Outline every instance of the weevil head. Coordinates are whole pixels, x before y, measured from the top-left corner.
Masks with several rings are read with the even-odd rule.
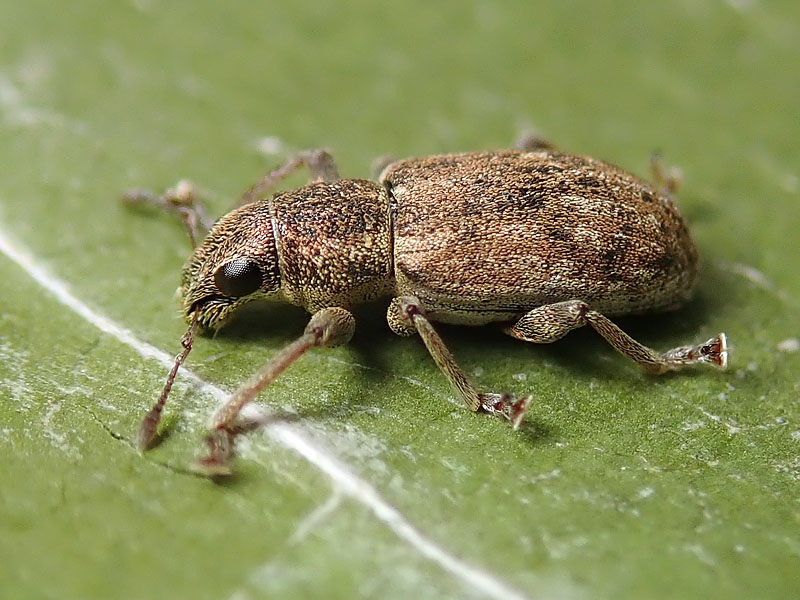
[[[276,245],[268,203],[264,201],[243,206],[222,217],[212,228],[202,243],[196,249],[184,267],[181,287],[179,291],[183,312],[188,320],[196,314],[198,325],[203,329],[216,329],[241,305],[256,299],[277,299],[280,295],[280,277]]]

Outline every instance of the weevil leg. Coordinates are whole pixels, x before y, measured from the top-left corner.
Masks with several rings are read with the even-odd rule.
[[[528,152],[545,151],[555,151],[555,145],[534,132],[529,131],[527,132],[523,132],[516,140],[514,144],[514,149]]]
[[[387,313],[387,319],[392,330],[399,335],[410,335],[418,333],[435,362],[470,410],[474,412],[481,411],[510,421],[514,429],[518,428],[531,401],[531,396],[517,398],[510,394],[488,393],[480,393],[469,380],[425,315],[422,304],[419,299],[413,296],[394,297]]]
[[[727,341],[724,333],[701,344],[681,346],[663,353],[659,353],[637,342],[601,313],[591,310],[585,302],[578,300],[573,300],[541,306],[528,312],[513,325],[505,329],[506,333],[518,339],[538,343],[548,343],[558,340],[572,330],[589,324],[618,351],[643,367],[649,373],[660,374],[670,370],[677,370],[692,364],[707,363],[723,368],[727,367]]]
[[[372,179],[376,181],[379,180],[380,176],[387,166],[397,161],[396,157],[390,154],[385,154],[374,159],[371,165],[371,169]]]
[[[189,327],[181,340],[183,350],[175,357],[175,361],[170,371],[161,395],[157,401],[146,415],[141,424],[138,437],[138,449],[143,452],[150,448],[157,436],[158,427],[160,423],[163,410],[177,374],[179,368],[185,361],[193,346],[195,332],[197,327],[198,312],[194,312]]]
[[[238,205],[242,205],[262,199],[282,181],[294,172],[302,167],[307,167],[310,175],[309,183],[338,181],[340,178],[335,160],[330,153],[322,149],[317,149],[299,152],[287,159],[282,165],[268,173],[257,182],[240,197]]]
[[[320,310],[313,315],[301,336],[296,340],[284,348],[237,390],[225,404],[219,408],[212,418],[210,430],[205,439],[209,449],[209,455],[197,462],[197,471],[208,476],[230,475],[230,461],[232,457],[235,436],[243,430],[236,424],[241,410],[252,401],[289,366],[313,346],[324,346],[331,347],[347,343],[352,337],[355,330],[355,320],[352,314],[344,308],[336,307],[328,307]]]
[[[663,157],[658,153],[652,153],[650,159],[651,172],[654,182],[662,192],[668,195],[672,195],[676,194],[680,186],[682,179],[682,173],[679,167],[672,167],[666,168],[664,164]]]
[[[193,247],[197,247],[199,241],[203,239],[211,227],[213,222],[206,217],[205,209],[198,199],[198,195],[194,185],[186,180],[181,180],[174,187],[167,189],[161,196],[148,190],[136,189],[128,190],[123,196],[123,202],[131,206],[139,206],[148,205],[179,216],[188,234]]]

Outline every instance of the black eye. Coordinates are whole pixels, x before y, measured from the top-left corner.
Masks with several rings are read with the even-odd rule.
[[[262,274],[258,264],[251,260],[247,259],[236,259],[225,264],[217,269],[214,275],[214,280],[219,291],[223,294],[227,296],[236,298],[245,296],[257,290],[261,287],[262,279]]]

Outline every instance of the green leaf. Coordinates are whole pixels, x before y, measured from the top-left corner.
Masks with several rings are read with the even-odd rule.
[[[709,598],[783,598],[800,596],[800,296],[797,246],[800,151],[797,2],[602,3],[378,2],[225,4],[202,1],[113,3],[85,0],[64,4],[3,2],[0,20],[0,268],[3,284],[0,318],[0,596],[10,598],[443,598]],[[643,343],[665,349],[726,331],[734,348],[728,373],[701,370],[658,378],[645,376],[590,331],[576,331],[551,347],[517,343],[494,329],[440,327],[456,357],[482,389],[535,394],[528,424],[520,431],[462,408],[418,340],[393,337],[383,319],[384,305],[364,307],[354,341],[346,348],[312,350],[283,375],[260,399],[277,418],[241,440],[235,478],[217,485],[188,472],[221,390],[229,392],[302,330],[307,316],[295,308],[276,306],[247,308],[217,337],[199,339],[169,403],[167,437],[143,457],[133,445],[140,419],[157,397],[184,329],[173,295],[189,247],[177,220],[124,208],[118,199],[129,186],[163,189],[183,177],[195,181],[218,216],[254,181],[296,149],[330,147],[345,176],[366,177],[373,158],[507,147],[521,130],[533,127],[567,150],[598,156],[646,176],[650,152],[658,150],[685,174],[679,201],[705,262],[696,300],[678,313],[623,319],[622,326]]]

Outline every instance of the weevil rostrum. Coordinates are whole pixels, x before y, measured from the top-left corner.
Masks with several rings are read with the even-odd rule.
[[[402,160],[388,164],[376,181],[340,178],[331,155],[321,150],[300,153],[257,183],[243,197],[241,205],[216,222],[185,265],[179,291],[183,312],[190,324],[162,395],[142,423],[139,441],[142,450],[151,445],[175,374],[191,348],[195,330],[217,330],[238,307],[253,300],[281,301],[304,307],[312,316],[303,334],[275,355],[214,414],[206,441],[210,452],[197,465],[208,476],[229,474],[235,436],[243,430],[237,419],[242,408],[304,352],[315,346],[335,346],[349,342],[355,330],[354,305],[386,297],[388,326],[398,335],[419,335],[437,365],[469,409],[506,419],[517,429],[532,398],[476,390],[431,323],[438,322],[465,325],[499,324],[513,338],[534,343],[552,343],[574,329],[589,324],[618,351],[654,375],[700,363],[727,367],[726,335],[659,353],[631,338],[607,317],[676,308],[689,298],[696,279],[698,258],[693,240],[666,186],[650,184],[610,164],[580,155],[561,153],[535,142],[517,150],[455,154]],[[180,213],[195,240],[203,219],[195,210],[192,189],[185,187],[161,197],[133,191],[128,200],[151,200]],[[280,180],[302,165],[310,170],[311,182],[302,188],[271,195],[267,193]]]

